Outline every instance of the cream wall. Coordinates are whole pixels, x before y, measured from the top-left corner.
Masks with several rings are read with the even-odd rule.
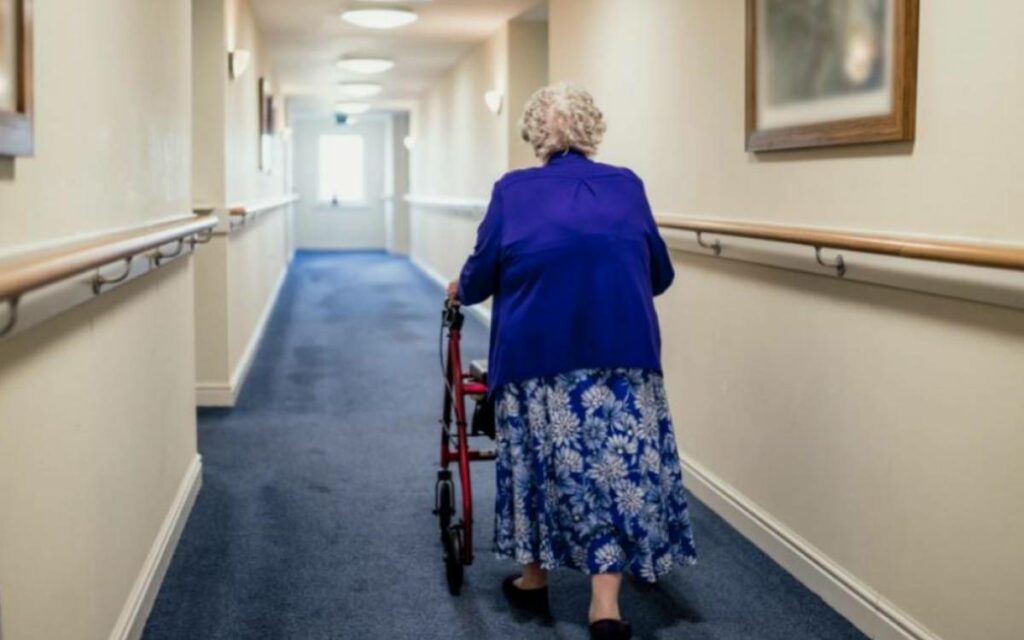
[[[187,510],[198,479],[193,398],[192,267],[187,258],[0,343],[0,632],[5,640],[83,640],[133,636],[144,619],[162,574],[159,553],[165,541],[173,551],[176,508]],[[0,254],[190,213],[190,12],[188,3],[97,0],[87,3],[35,3],[36,156],[0,162]],[[146,589],[149,570],[155,581]]]
[[[287,183],[289,141],[279,134],[273,138],[271,171],[259,170],[259,79],[266,76],[274,90],[273,72],[262,44],[262,37],[248,0],[192,0],[194,45],[197,55],[193,65],[195,149],[193,167],[197,182],[194,202],[215,207],[225,220],[230,207],[258,208],[261,204],[284,195]],[[196,261],[196,302],[195,306],[197,399],[200,405],[232,406],[241,390],[265,322],[271,310],[291,256],[292,207],[288,205],[261,212],[254,221],[231,232],[225,223]],[[239,78],[229,78],[226,52],[236,49],[249,50],[252,57],[248,68]],[[283,123],[283,108],[278,98],[278,124]]]
[[[1019,311],[679,252],[677,284],[659,303],[670,398],[693,489],[874,637],[1010,640],[1019,636],[1024,619],[1016,602],[1024,588],[1024,516],[1017,488],[1024,486],[1024,397],[1017,388],[1024,372],[1024,315]],[[1024,97],[1024,59],[1016,27],[1024,17],[1020,3],[1000,0],[970,9],[950,0],[922,4],[917,143],[755,156],[744,153],[744,1],[649,0],[639,5],[611,0],[551,0],[551,80],[574,80],[592,90],[610,125],[600,159],[632,167],[645,179],[655,211],[801,225],[1024,242],[1024,224],[1015,209],[1024,192],[1016,143],[1024,127],[1013,106]],[[855,584],[865,602],[805,567],[805,551]],[[771,537],[735,503],[781,527],[801,553]],[[903,614],[908,636],[893,631]]]
[[[507,25],[473,50],[422,97],[414,114],[412,128],[416,143],[412,156],[412,192],[421,195],[474,198],[487,198],[493,184],[508,168],[508,119],[487,111],[483,96],[488,90],[497,89],[507,93],[508,84],[508,30]]]
[[[248,367],[255,354],[256,345],[263,332],[264,325],[275,301],[287,268],[288,258],[284,241],[286,217],[281,211],[264,214],[252,223],[229,237],[227,284],[228,334],[228,360],[235,391],[239,391],[244,379],[238,379]]]
[[[1014,209],[1024,196],[1015,142],[1024,129],[1014,105],[1021,99],[1023,46],[1014,29],[1024,18],[1024,4],[1008,0],[995,0],[968,11],[955,0],[942,0],[922,6],[916,144],[752,156],[744,153],[744,3],[740,0],[644,0],[644,11],[613,0],[559,0],[552,5],[551,78],[581,81],[595,94],[611,126],[602,157],[629,160],[643,177],[661,210],[875,231],[918,231],[941,235],[1003,240],[1024,237],[1024,222]]]
[[[406,139],[410,139],[410,117],[408,113],[401,113],[389,118],[386,139],[387,151],[385,161],[386,165],[385,238],[386,249],[393,254],[408,255],[410,250],[410,233],[409,206],[405,199],[409,192],[410,182],[410,155],[405,143]]]
[[[297,247],[301,249],[383,249],[385,245],[385,208],[386,165],[386,121],[381,118],[365,118],[357,124],[338,126],[331,117],[316,118],[311,117],[294,119],[292,125],[295,142],[295,188],[301,199],[296,212],[295,226]],[[361,204],[344,204],[337,206],[319,202],[319,138],[326,134],[349,134],[363,137],[366,202]]]
[[[517,124],[525,99],[547,81],[546,23],[512,21],[473,50],[421,98],[411,118],[415,147],[411,153],[411,193],[417,196],[430,196],[460,203],[454,207],[414,204],[410,207],[410,253],[412,260],[440,281],[454,278],[473,246],[482,208],[486,206],[494,183],[509,169],[532,165],[530,148],[519,137]],[[484,104],[484,94],[491,89],[501,90],[506,96],[502,112],[495,117]],[[467,204],[476,211],[464,211]]]
[[[227,116],[225,82],[225,44],[226,14],[223,0],[192,0],[192,158],[192,197],[194,203],[212,205],[225,201],[226,167],[224,137],[225,120]]]
[[[513,21],[508,24],[509,68],[509,76],[504,116],[507,120],[508,150],[508,169],[518,169],[537,165],[538,161],[531,147],[522,140],[519,123],[526,102],[538,88],[545,86],[548,82],[549,71],[548,64],[548,22],[532,21]]]
[[[258,28],[249,0],[224,0],[227,20],[225,28],[226,50],[237,48],[251,50],[252,58],[249,70],[237,80],[226,82],[225,119],[226,198],[228,203],[238,203],[282,194],[284,186],[283,157],[280,139],[275,140],[272,172],[259,171],[259,78],[264,77],[269,80],[272,93],[278,91],[269,59],[263,47],[263,38]],[[227,77],[226,54],[222,54],[220,66],[223,77]],[[275,108],[280,110],[282,97],[275,98]],[[276,121],[279,128],[284,121],[279,112]]]

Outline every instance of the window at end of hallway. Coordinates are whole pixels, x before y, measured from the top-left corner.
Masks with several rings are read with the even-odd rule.
[[[364,144],[362,136],[347,134],[326,134],[319,137],[319,202],[334,206],[363,204],[365,200]]]

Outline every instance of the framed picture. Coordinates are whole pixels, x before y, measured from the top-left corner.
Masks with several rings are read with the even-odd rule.
[[[31,156],[34,150],[33,139],[32,31],[32,0],[0,0],[0,156]]]
[[[272,163],[273,138],[275,125],[274,118],[274,103],[269,80],[262,76],[259,80],[259,161],[260,171],[271,173]]]
[[[747,0],[746,150],[761,151],[914,140],[915,128],[918,24],[919,0]]]

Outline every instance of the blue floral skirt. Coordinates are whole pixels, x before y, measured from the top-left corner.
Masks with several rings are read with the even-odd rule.
[[[495,545],[497,555],[523,564],[537,562],[546,570],[564,566],[590,574],[630,571],[646,582],[654,582],[677,564],[694,564],[696,557],[681,470],[662,378],[657,372],[635,369],[587,369],[505,385],[497,397],[497,487]]]

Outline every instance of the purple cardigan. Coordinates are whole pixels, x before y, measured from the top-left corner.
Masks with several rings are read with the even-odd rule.
[[[635,367],[660,371],[660,334],[653,298],[668,289],[675,275],[665,244],[659,234],[641,180],[629,170],[594,162],[574,151],[553,157],[546,166],[510,172],[496,183],[486,215],[480,225],[475,249],[463,268],[459,282],[459,300],[470,306],[493,296],[488,385],[493,393],[507,383],[585,368]]]

